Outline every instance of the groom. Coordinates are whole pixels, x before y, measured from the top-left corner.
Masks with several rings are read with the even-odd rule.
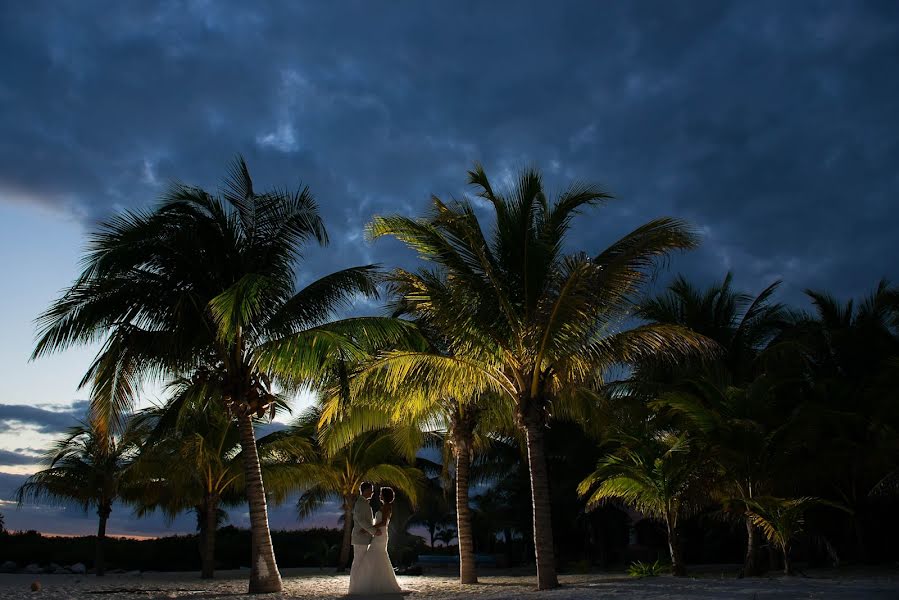
[[[353,510],[353,517],[352,542],[354,553],[350,576],[352,580],[355,571],[366,553],[373,537],[382,535],[381,530],[373,527],[373,514],[370,504],[370,500],[373,494],[373,485],[368,482],[363,482],[360,487],[360,494],[355,503]]]

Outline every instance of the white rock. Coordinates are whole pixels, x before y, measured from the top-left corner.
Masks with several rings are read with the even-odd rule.
[[[71,572],[77,574],[86,574],[87,570],[86,566],[82,563],[77,563],[67,567]]]
[[[42,572],[43,570],[39,565],[32,563],[25,567],[24,571],[29,574],[37,574]]]

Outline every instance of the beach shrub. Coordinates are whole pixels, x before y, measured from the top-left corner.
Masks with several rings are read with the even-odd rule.
[[[627,573],[629,576],[639,578],[657,576],[667,572],[670,570],[670,565],[666,564],[659,560],[652,562],[637,561],[628,566]]]

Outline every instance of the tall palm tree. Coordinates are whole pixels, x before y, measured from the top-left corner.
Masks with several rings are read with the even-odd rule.
[[[731,507],[743,506],[742,501],[770,491],[773,461],[778,455],[775,443],[785,429],[784,415],[774,409],[777,389],[789,383],[785,378],[764,375],[764,353],[769,344],[785,327],[788,317],[785,306],[772,300],[780,282],[773,283],[756,296],[734,290],[732,273],[728,273],[721,282],[704,289],[697,288],[681,275],[674,279],[666,291],[640,305],[639,317],[651,323],[674,324],[686,327],[714,341],[721,349],[717,355],[671,367],[648,364],[637,369],[634,378],[650,394],[662,396],[654,406],[669,409],[686,419],[678,424],[696,435],[694,441],[704,440],[709,447],[708,452],[726,475],[726,504]],[[747,546],[742,573],[749,576],[759,574],[757,528],[746,515]]]
[[[91,386],[91,411],[99,427],[117,428],[145,380],[191,377],[198,388],[214,389],[236,421],[240,435],[252,534],[249,593],[278,592],[282,587],[269,532],[267,509],[252,420],[269,412],[276,399],[272,385],[288,391],[317,382],[332,357],[348,357],[357,352],[354,338],[389,338],[406,330],[400,322],[382,318],[329,319],[357,295],[376,296],[373,266],[354,267],[327,275],[296,291],[295,283],[302,245],[310,242],[327,243],[327,235],[310,190],[257,192],[243,158],[236,159],[219,195],[181,184],[173,185],[151,212],[126,211],[109,219],[91,237],[81,276],[39,319],[40,335],[34,357],[103,338],[103,346],[81,383]]]
[[[605,501],[616,500],[632,506],[645,515],[662,520],[666,527],[673,574],[679,576],[686,575],[686,566],[683,560],[680,536],[680,523],[704,505],[706,499],[704,481],[707,471],[701,461],[692,455],[688,437],[661,432],[654,436],[625,440],[626,446],[600,460],[596,470],[581,482],[577,491],[587,499],[589,509]]]
[[[106,430],[97,428],[91,423],[82,423],[69,429],[65,437],[56,442],[43,458],[48,467],[31,475],[16,492],[19,506],[29,501],[38,502],[47,501],[63,505],[73,502],[81,506],[86,512],[91,508],[95,508],[99,519],[95,553],[95,571],[97,576],[105,575],[105,560],[104,551],[107,522],[110,516],[114,502],[119,499],[128,483],[129,467],[136,453],[139,436],[135,429],[126,429],[122,435],[111,434]]]
[[[436,267],[413,273],[398,269],[391,274],[392,286],[412,313],[432,324],[451,345],[448,355],[432,352],[386,351],[368,371],[368,377],[380,377],[392,392],[413,384],[428,387],[432,393],[467,401],[489,390],[503,397],[513,409],[526,441],[531,487],[538,585],[541,590],[557,586],[544,434],[545,424],[555,408],[583,386],[594,387],[610,367],[650,355],[673,356],[705,348],[705,343],[679,326],[650,325],[627,329],[621,325],[633,312],[634,301],[656,260],[675,250],[693,248],[697,239],[684,223],[670,218],[650,221],[593,256],[581,253],[567,254],[567,233],[573,219],[583,209],[605,202],[610,196],[593,185],[574,185],[551,202],[544,192],[541,175],[531,168],[521,172],[516,185],[506,193],[495,190],[480,165],[469,173],[469,180],[495,216],[489,235],[484,233],[475,204],[466,199],[446,203],[435,197],[431,212],[421,220],[402,216],[376,217],[367,229],[370,237],[394,236]]]
[[[322,438],[329,435],[328,429],[319,430],[322,415],[320,407],[312,407],[305,412],[291,429],[272,435],[283,441],[310,445],[312,450],[297,454],[297,459],[270,466],[272,483],[270,489],[275,500],[283,501],[289,493],[296,491],[302,492],[297,504],[298,515],[302,519],[312,514],[329,500],[338,500],[344,513],[344,532],[338,567],[342,571],[349,565],[353,521],[352,512],[360,491],[361,484],[366,481],[394,487],[414,504],[424,481],[423,472],[407,463],[415,457],[410,455],[409,446],[397,442],[409,433],[403,432],[393,436],[390,430],[369,431],[353,438],[350,442],[337,446]]]

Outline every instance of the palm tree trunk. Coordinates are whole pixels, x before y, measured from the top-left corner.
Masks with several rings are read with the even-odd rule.
[[[353,500],[349,497],[344,497],[344,526],[343,537],[338,567],[337,571],[344,571],[349,564],[352,537],[353,517]]]
[[[782,544],[781,548],[783,556],[784,568],[784,575],[793,575],[793,569],[789,554],[790,552],[790,548],[788,544]]]
[[[201,574],[201,578],[206,579],[210,579],[214,578],[215,555],[215,539],[218,520],[218,501],[213,495],[207,495],[204,504],[204,518],[203,543],[201,559],[202,563]]]
[[[241,446],[244,459],[247,498],[249,507],[251,530],[251,572],[248,593],[258,593],[279,592],[282,588],[282,581],[277,566],[270,534],[266,501],[253,425],[250,415],[240,415],[238,419]]]
[[[745,521],[747,533],[747,547],[744,561],[743,576],[752,577],[759,575],[758,538],[758,534],[755,526],[749,517],[745,517]]]
[[[470,439],[466,440],[459,440],[454,446],[454,452],[456,456],[456,497],[457,531],[460,565],[460,583],[465,584],[474,584],[478,582],[474,557],[472,519],[469,503],[469,485],[471,454]]]
[[[99,522],[98,529],[95,552],[95,572],[97,576],[105,576],[105,564],[104,551],[106,532],[106,527],[108,519],[111,513],[111,503],[106,502],[102,502],[98,509]]]
[[[686,567],[683,561],[678,530],[676,525],[672,526],[670,520],[667,524],[669,548],[672,564],[672,573],[676,576],[686,576]]]
[[[538,589],[543,590],[558,587],[551,518],[551,505],[549,492],[543,423],[538,419],[527,419],[525,425],[526,440],[532,497],[532,502],[534,533],[534,547],[537,570]]]

